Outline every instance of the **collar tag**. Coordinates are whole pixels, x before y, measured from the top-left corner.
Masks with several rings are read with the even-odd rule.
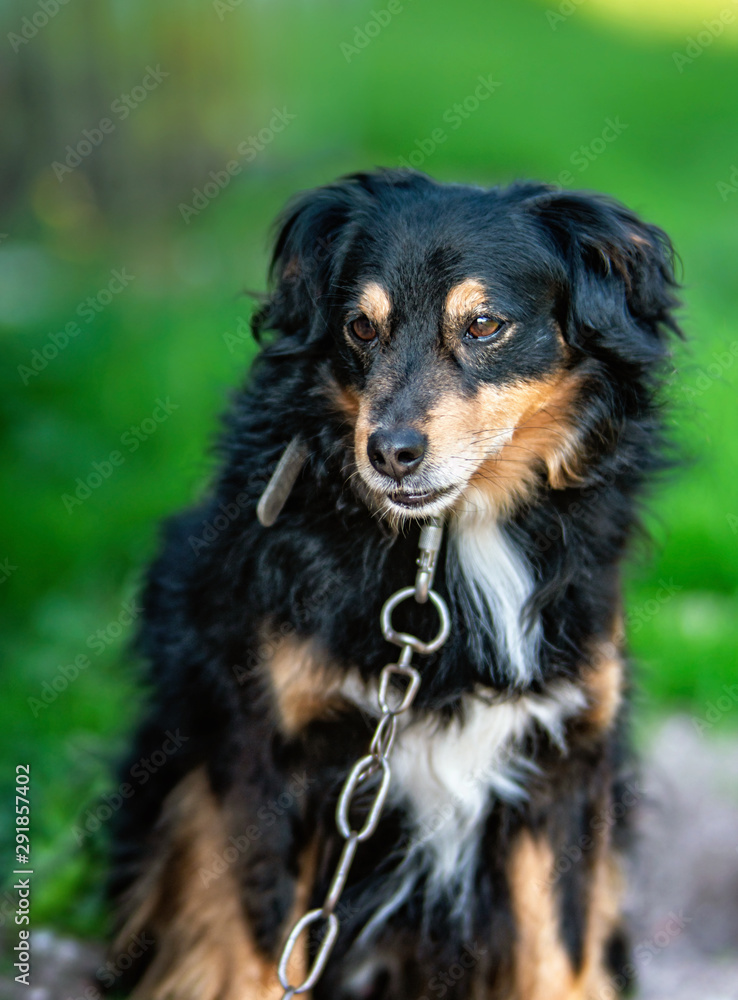
[[[258,519],[264,527],[270,527],[275,523],[294,486],[297,479],[308,457],[309,453],[307,446],[298,434],[291,441],[282,454],[271,477],[258,502],[256,511]]]

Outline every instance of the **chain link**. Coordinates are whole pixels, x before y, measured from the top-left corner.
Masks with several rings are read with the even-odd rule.
[[[431,589],[443,533],[443,521],[434,517],[421,531],[415,586],[400,589],[388,599],[382,609],[380,621],[384,638],[402,649],[397,663],[387,664],[380,673],[378,692],[380,716],[371,741],[368,754],[356,761],[344,783],[336,806],[336,825],[345,843],[322,906],[307,912],[293,927],[284,946],[278,965],[278,977],[284,992],[282,1000],[289,1000],[312,989],[324,970],[338,935],[340,924],[335,911],[346,884],[359,844],[370,837],[376,830],[388,795],[391,778],[389,758],[397,733],[397,718],[411,708],[420,687],[421,675],[411,662],[414,653],[426,656],[442,647],[450,632],[450,615],[445,601]],[[440,630],[429,643],[409,633],[395,631],[392,624],[392,612],[397,605],[412,596],[420,604],[432,601],[440,620]],[[296,986],[289,983],[288,965],[297,942],[304,930],[321,921],[325,923],[325,929],[312,963],[302,983]],[[352,827],[350,817],[354,796],[365,791],[368,782],[377,774],[381,775],[374,791],[371,805],[362,806],[367,810],[363,825],[358,831]],[[404,689],[397,683],[405,680]]]

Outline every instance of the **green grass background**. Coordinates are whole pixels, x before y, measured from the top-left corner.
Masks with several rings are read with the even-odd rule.
[[[210,474],[209,446],[230,387],[241,378],[254,349],[239,333],[252,308],[244,289],[263,289],[268,225],[288,195],[353,169],[398,164],[441,127],[447,137],[421,166],[437,178],[492,184],[527,176],[555,181],[568,170],[567,186],[606,190],[670,232],[682,258],[687,346],[677,349],[671,391],[673,433],[691,459],[688,467],[655,494],[649,520],[655,544],[639,551],[628,573],[631,645],[640,665],[642,719],[679,709],[701,719],[735,681],[738,622],[738,415],[736,411],[738,192],[724,188],[738,159],[735,87],[738,47],[734,23],[680,70],[674,58],[726,3],[616,5],[590,0],[575,6],[516,0],[449,5],[438,0],[407,0],[365,47],[346,58],[344,49],[375,16],[365,2],[157,3],[74,0],[15,53],[8,36],[39,8],[24,0],[1,12],[4,159],[0,224],[1,463],[2,562],[2,697],[0,701],[0,792],[9,803],[15,763],[32,764],[34,920],[90,935],[101,932],[99,839],[87,838],[80,850],[73,830],[110,782],[109,767],[124,742],[140,702],[126,645],[132,632],[113,627],[155,545],[158,520],[198,496]],[[58,181],[51,165],[106,115],[114,98],[136,86],[157,62],[169,76],[73,171]],[[18,370],[107,283],[112,269],[125,268],[135,279],[39,374],[23,380]],[[238,144],[268,125],[275,107],[295,116],[189,225],[178,209],[236,154]],[[126,459],[83,504],[67,512],[61,498],[116,448]],[[30,701],[82,652],[91,664],[49,705],[33,712]],[[120,441],[167,397],[178,407],[133,454]],[[474,92],[480,74],[501,84],[457,129],[443,115]],[[599,137],[609,117],[628,126],[582,170],[577,151]],[[736,727],[738,700],[721,711],[716,727]],[[98,656],[87,643],[101,628],[111,641]],[[2,804],[2,848],[10,848],[9,810]]]

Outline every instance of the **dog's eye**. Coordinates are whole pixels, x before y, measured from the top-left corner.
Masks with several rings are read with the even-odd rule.
[[[373,341],[377,336],[377,332],[375,328],[367,317],[363,315],[353,321],[350,325],[350,329],[357,338],[365,342]]]
[[[478,316],[471,324],[466,332],[469,338],[481,340],[488,340],[495,336],[502,328],[503,322],[492,317],[486,316]]]

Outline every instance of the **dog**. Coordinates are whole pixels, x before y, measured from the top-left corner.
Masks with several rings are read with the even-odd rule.
[[[377,718],[377,677],[398,652],[383,637],[378,618],[386,598],[414,582],[419,533],[430,518],[447,524],[434,586],[449,608],[450,632],[446,645],[416,662],[422,681],[411,710],[398,719],[388,797],[375,834],[360,844],[337,910],[341,928],[323,974],[309,994],[319,1000],[427,1000],[431,997],[548,1000],[613,997],[634,977],[621,910],[622,865],[638,794],[628,736],[629,671],[623,624],[621,565],[638,530],[644,496],[669,461],[660,391],[679,329],[672,246],[666,234],[609,198],[528,182],[493,189],[442,183],[407,169],[355,174],[297,197],[278,220],[270,287],[252,322],[261,350],[225,421],[212,493],[200,506],[170,521],[145,588],[140,652],[149,665],[150,708],[121,774],[156,753],[165,759],[125,802],[117,817],[110,888],[119,916],[114,955],[126,955],[137,935],[152,943],[118,984],[144,1000],[265,1000],[287,996],[276,975],[280,952],[293,921],[323,901],[344,843],[334,820],[339,791],[354,763],[366,753]],[[437,626],[432,606],[408,601],[398,611],[404,629],[427,638]],[[269,527],[257,519],[257,507],[286,450],[292,456]],[[294,952],[303,976],[322,938],[316,925]]]

